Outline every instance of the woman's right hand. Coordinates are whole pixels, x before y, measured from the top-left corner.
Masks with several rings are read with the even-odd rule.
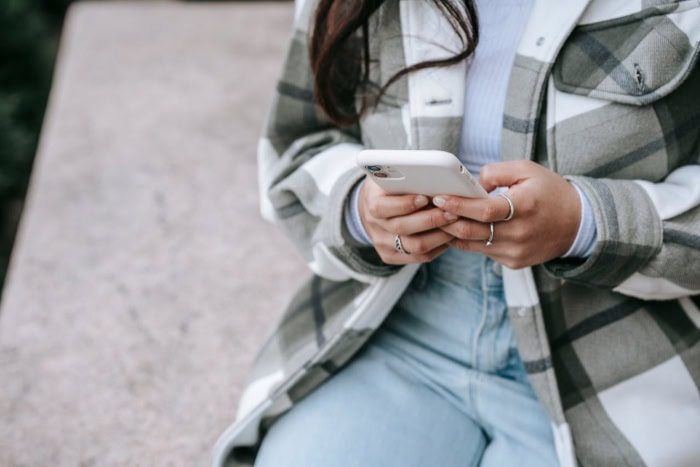
[[[455,238],[439,228],[456,221],[459,218],[455,215],[429,205],[429,199],[422,195],[389,195],[370,179],[366,179],[360,189],[358,207],[362,223],[376,250],[386,264],[401,264],[429,262],[441,254],[448,248],[448,243]],[[397,234],[404,253],[397,250],[396,245]]]

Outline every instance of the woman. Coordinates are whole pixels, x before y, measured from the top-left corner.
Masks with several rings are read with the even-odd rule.
[[[368,465],[693,465],[699,457],[700,411],[700,298],[700,97],[700,6],[696,1],[524,0],[465,2],[389,0],[307,2],[297,5],[296,30],[259,152],[264,213],[293,239],[315,275],[297,296],[259,356],[233,426],[223,434],[215,450],[214,465],[268,465],[343,466]],[[363,148],[438,149],[456,153],[489,192],[501,187],[503,195],[480,200],[452,197],[390,196],[362,177],[353,156]]]

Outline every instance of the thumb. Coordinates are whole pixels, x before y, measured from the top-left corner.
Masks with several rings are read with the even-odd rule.
[[[498,187],[509,187],[518,183],[527,177],[531,169],[533,162],[529,161],[510,161],[487,164],[481,169],[478,181],[487,192],[491,192]]]

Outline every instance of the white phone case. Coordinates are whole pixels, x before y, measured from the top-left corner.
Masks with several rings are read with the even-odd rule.
[[[463,166],[457,157],[448,152],[435,150],[362,150],[357,157],[357,163],[367,174],[371,179],[387,192],[393,194],[422,194],[428,196],[432,196],[440,194],[475,198],[488,196],[486,192]]]

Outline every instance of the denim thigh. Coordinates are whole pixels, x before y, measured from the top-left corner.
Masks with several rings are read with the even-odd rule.
[[[408,466],[438,465],[443,466],[557,465],[550,421],[528,382],[507,313],[499,265],[483,255],[450,249],[432,262],[424,265],[387,319],[364,348],[349,364],[273,424],[263,441],[255,466],[303,465],[311,467]]]

